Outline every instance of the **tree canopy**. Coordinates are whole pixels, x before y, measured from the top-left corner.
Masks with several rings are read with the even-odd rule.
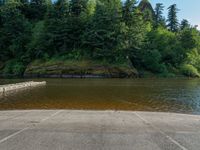
[[[176,14],[180,11],[175,3],[168,7],[168,15],[166,19],[163,15],[163,10],[165,6],[161,3],[156,4],[154,9],[148,0],[143,0],[139,3],[135,0],[127,0],[123,2],[120,0],[58,0],[53,2],[50,0],[0,0],[0,73],[22,75],[28,64],[37,59],[42,59],[47,60],[55,57],[59,58],[65,56],[65,59],[77,60],[84,59],[96,60],[100,62],[119,63],[129,62],[131,66],[142,72],[147,71],[158,74],[181,74],[188,75],[197,74],[200,70],[200,33],[195,26],[191,25],[185,18],[180,23]]]

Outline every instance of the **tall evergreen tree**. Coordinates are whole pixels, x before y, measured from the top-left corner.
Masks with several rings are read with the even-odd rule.
[[[171,5],[168,9],[168,20],[167,18],[168,25],[167,26],[169,27],[170,31],[174,32],[178,31],[178,27],[179,25],[177,16],[177,12],[179,11],[176,4]]]
[[[54,7],[51,12],[50,16],[45,17],[43,30],[44,28],[44,34],[41,34],[41,35],[40,39],[33,43],[31,47],[33,49],[37,48],[38,53],[34,55],[41,58],[42,54],[42,53],[51,56],[56,53],[67,53],[73,50],[78,49],[80,48],[81,44],[81,36],[83,33],[85,24],[85,20],[82,18],[82,14],[87,10],[83,9],[82,9],[80,13],[76,13],[77,8],[79,12],[79,8],[74,6],[78,6],[79,2],[80,2],[82,8],[83,8],[82,5],[84,1],[73,1],[63,0],[58,0],[54,5]],[[38,24],[38,28],[42,25]],[[40,42],[43,41],[42,43]]]
[[[29,52],[33,58],[39,58],[49,56],[53,56],[53,54],[67,51],[67,46],[70,50],[70,47],[66,44],[70,44],[68,36],[70,35],[68,32],[68,28],[69,24],[68,20],[69,14],[69,5],[68,0],[59,0],[53,5],[48,5],[46,15],[44,19],[43,20],[36,23],[34,28],[33,29],[33,33],[31,42],[29,45]]]
[[[136,0],[126,0],[123,7],[123,19],[126,24],[130,24],[134,14],[133,15],[135,8],[136,10]]]
[[[3,8],[1,9],[2,23],[2,27],[0,30],[0,44],[1,56],[3,56],[1,59],[3,60],[21,57],[26,49],[26,44],[27,44],[29,40],[30,30],[30,24],[26,18],[22,15],[20,10],[18,8],[20,5],[20,3],[15,1],[7,1],[7,2]]]
[[[145,36],[145,26],[143,18],[143,13],[141,13],[139,9],[136,6],[136,1],[134,0],[128,0],[124,3],[123,12],[123,19],[125,23],[125,30],[126,30],[124,35],[123,44],[124,48],[124,52],[127,58],[129,58],[132,62],[135,67],[139,62],[139,56],[138,58],[140,52],[139,52],[143,41]]]
[[[120,21],[122,17],[121,11],[122,5],[120,1],[121,0],[115,0],[113,1],[109,1],[97,2],[96,10],[92,20],[88,23],[83,39],[84,47],[86,47],[91,50],[90,53],[91,54],[93,58],[100,59],[105,59],[108,61],[114,61],[117,59],[115,53],[116,52],[120,42],[120,36],[121,36],[120,32],[121,28]]]
[[[184,19],[181,21],[180,28],[182,30],[189,28],[190,28],[190,25],[188,20]]]
[[[155,26],[158,27],[160,25],[165,26],[165,20],[163,16],[162,17],[163,13],[164,7],[162,3],[157,3],[155,9]]]
[[[87,20],[83,19],[83,14],[85,14],[87,6],[87,0],[71,0],[69,3],[69,15],[63,23],[66,24],[63,28],[66,31],[63,33],[67,34],[68,39],[67,37],[68,44],[67,44],[69,49],[79,49],[79,48],[81,44],[81,36],[83,33],[86,22],[85,21]]]
[[[51,1],[52,0],[30,0],[30,10],[28,18],[34,20],[42,20],[46,14],[48,6],[50,5]]]
[[[54,5],[55,11],[56,15],[55,13],[56,17],[60,18],[67,17],[69,14],[69,1],[67,0],[59,0],[57,1],[56,1]]]
[[[2,0],[0,0],[0,29],[3,23],[2,20],[3,22],[2,17],[2,8],[4,4],[4,1]]]
[[[30,12],[29,8],[30,10],[29,4],[30,6],[29,0],[20,0],[21,5],[20,6],[19,8],[24,16],[28,18]]]
[[[80,16],[80,14],[84,11],[85,11],[87,3],[87,0],[71,0],[70,3],[70,11],[71,15],[76,17]]]
[[[21,0],[19,1],[23,4],[28,4],[29,2],[29,0]]]

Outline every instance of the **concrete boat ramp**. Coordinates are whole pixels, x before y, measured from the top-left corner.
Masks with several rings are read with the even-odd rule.
[[[29,81],[28,82],[24,82],[13,84],[0,85],[0,94],[4,94],[9,92],[18,91],[16,90],[21,90],[25,89],[30,88],[41,86],[42,86],[46,85],[46,81],[39,82]]]
[[[93,111],[59,110],[18,110],[14,111],[0,111],[0,150],[200,150],[200,116],[168,113],[139,112],[119,111]]]

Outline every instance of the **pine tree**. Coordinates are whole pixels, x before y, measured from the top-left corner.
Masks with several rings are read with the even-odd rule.
[[[60,18],[67,17],[69,14],[69,1],[67,0],[60,0],[56,1],[56,3],[54,5],[56,16],[56,17]]]
[[[85,33],[83,37],[83,41],[82,41],[85,47],[86,47],[90,50],[91,57],[98,59],[105,59],[110,62],[116,60],[116,55],[113,54],[117,51],[115,51],[119,45],[121,39],[120,36],[121,36],[120,32],[121,28],[120,21],[122,17],[121,11],[122,5],[120,1],[121,0],[113,0],[115,1],[111,1],[97,2],[96,10],[94,15],[92,19],[87,25]]]
[[[85,0],[71,0],[70,3],[70,12],[72,16],[76,17],[80,16],[80,14],[84,11],[85,11],[87,3],[87,1]]]
[[[56,53],[67,52],[67,48],[70,49],[69,43],[71,42],[69,37],[70,35],[68,31],[69,24],[70,24],[68,20],[69,14],[69,5],[68,0],[58,0],[58,1],[54,3],[54,5],[51,4],[51,1],[47,6],[46,14],[43,20],[36,23],[34,28],[33,29],[33,33],[31,42],[29,45],[29,49],[30,53],[33,58],[39,58],[48,56],[52,56]]]
[[[144,45],[145,36],[147,31],[146,30],[146,24],[144,22],[142,12],[141,14],[140,10],[136,9],[134,12],[133,18],[130,20],[132,21],[131,25],[127,27],[127,33],[125,34],[124,43],[126,43],[126,47],[125,48],[126,54],[130,59],[132,63],[135,67],[139,65],[141,61],[141,50],[143,43]]]
[[[29,2],[29,0],[21,0],[19,1],[23,4],[28,4]]]
[[[167,18],[168,25],[167,26],[169,27],[170,31],[175,32],[179,31],[178,30],[178,26],[179,26],[177,15],[178,9],[176,4],[171,5],[168,9],[169,13],[168,11],[168,20]]]
[[[31,0],[30,3],[30,12],[28,18],[32,20],[40,20],[44,19],[44,17],[46,14],[47,10],[49,6],[50,4],[51,6],[51,0]]]
[[[126,24],[130,24],[130,22],[132,19],[134,14],[133,13],[136,8],[136,0],[126,0],[123,7],[123,19]]]
[[[123,19],[126,25],[124,28],[125,32],[122,44],[123,42],[124,53],[128,59],[129,57],[132,62],[134,66],[138,62],[139,61],[135,58],[138,57],[139,53],[138,53],[140,49],[145,36],[145,25],[143,19],[143,15],[140,11],[136,6],[136,1],[134,0],[128,0],[124,3],[123,12]]]
[[[189,28],[190,28],[190,25],[188,20],[184,19],[181,21],[180,28],[182,30]]]
[[[165,26],[165,20],[163,16],[162,17],[163,13],[164,7],[162,3],[157,3],[155,9],[155,26],[158,27],[160,25]]]
[[[22,14],[26,17],[28,18],[30,12],[29,8],[30,10],[29,4],[30,6],[29,0],[20,0],[21,5],[20,5],[19,9],[20,9]]]
[[[22,15],[20,10],[18,9],[20,5],[20,3],[16,1],[7,1],[4,6],[1,10],[2,24],[3,22],[2,27],[0,30],[0,44],[1,56],[4,56],[0,59],[4,60],[13,58],[17,58],[23,55],[25,50],[26,50],[26,44],[27,44],[29,40],[30,30],[30,24],[26,18]]]
[[[3,7],[5,3],[4,0],[0,0],[0,29],[3,23],[2,16],[2,7]]]

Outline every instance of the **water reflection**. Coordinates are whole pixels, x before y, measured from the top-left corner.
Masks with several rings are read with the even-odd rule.
[[[105,109],[128,110],[156,111],[190,113],[200,114],[200,79],[40,79],[43,80],[47,80],[47,87],[40,87],[23,91],[11,93],[4,96],[0,96],[0,110],[9,109]],[[0,84],[19,82],[19,80],[0,80]]]

